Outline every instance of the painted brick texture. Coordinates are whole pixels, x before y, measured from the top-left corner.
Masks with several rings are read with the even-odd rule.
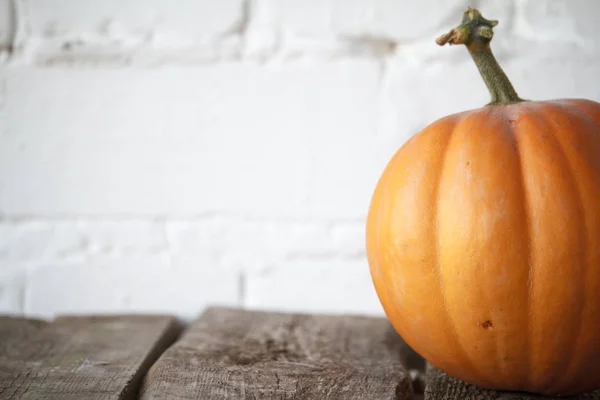
[[[487,103],[488,93],[465,49],[436,46],[433,39],[455,25],[469,2],[432,0],[200,0],[164,1],[118,0],[0,0],[0,312],[50,317],[59,312],[168,312],[191,319],[210,303],[269,309],[382,314],[368,271],[364,245],[364,221],[375,182],[392,154],[417,131],[443,116]],[[600,101],[600,38],[595,32],[600,3],[594,0],[481,0],[476,3],[486,17],[500,20],[492,48],[521,96],[530,99],[585,97]]]

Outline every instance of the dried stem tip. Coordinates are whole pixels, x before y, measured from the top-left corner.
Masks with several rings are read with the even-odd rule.
[[[490,44],[494,34],[493,29],[498,23],[498,21],[485,19],[478,10],[469,8],[464,12],[461,24],[447,33],[436,39],[436,43],[441,46],[447,44],[464,44],[472,57],[491,95],[491,100],[489,105],[506,105],[525,101],[519,97],[508,78],[498,63],[491,51]]]
[[[493,36],[493,27],[499,24],[497,20],[486,20],[477,9],[468,8],[464,13],[461,25],[451,30],[447,33],[437,38],[436,43],[441,46],[448,44],[463,44],[467,45],[474,40],[489,43]]]

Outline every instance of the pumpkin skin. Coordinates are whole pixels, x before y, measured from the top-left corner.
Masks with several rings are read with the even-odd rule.
[[[386,315],[395,329],[413,349],[438,368],[459,379],[486,388],[550,394],[576,394],[600,388],[600,103],[581,99],[529,101],[505,105],[491,105],[442,118],[412,137],[393,156],[376,185],[367,217],[367,253],[373,284]]]

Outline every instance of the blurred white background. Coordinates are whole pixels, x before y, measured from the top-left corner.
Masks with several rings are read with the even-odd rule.
[[[383,314],[372,287],[364,250],[364,224],[370,198],[378,177],[394,152],[412,135],[443,115],[485,105],[488,93],[464,46],[438,47],[434,38],[457,25],[466,6],[478,7],[486,18],[499,20],[492,48],[521,96],[533,100],[583,96],[600,102],[600,37],[597,33],[600,0],[499,0],[493,1],[395,0],[0,0],[0,303],[0,313],[48,317],[67,312],[164,312],[193,319],[208,303],[278,310]]]

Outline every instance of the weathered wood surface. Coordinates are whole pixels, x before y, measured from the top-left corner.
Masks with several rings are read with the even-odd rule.
[[[383,318],[270,313],[222,308],[209,308],[186,332],[178,342],[168,349],[152,367],[145,378],[140,391],[140,399],[320,399],[379,399],[413,399],[410,377],[404,365],[410,361],[411,351]]]
[[[50,324],[5,318],[0,320],[0,338],[8,343],[0,355],[0,399],[132,399],[136,397],[141,379],[163,350],[176,339],[179,329],[175,320],[169,316],[134,316],[68,317],[58,318]]]
[[[18,343],[26,341],[32,336],[37,333],[40,329],[46,325],[45,321],[34,319],[29,319],[18,317],[4,316],[0,316],[0,357],[8,356]]]
[[[558,398],[529,394],[488,390],[464,383],[427,364],[426,374],[419,375],[426,363],[404,343],[384,318],[273,313],[223,308],[210,308],[189,328],[181,339],[160,356],[177,337],[181,329],[173,318],[160,316],[64,317],[51,322],[10,317],[0,317],[0,399],[135,399],[143,379],[139,396],[143,399],[408,399],[444,400],[600,400],[600,391],[584,395]],[[419,395],[425,385],[425,394]]]
[[[600,400],[600,391],[595,392],[578,396],[554,397],[544,396],[524,393],[506,392],[485,389],[471,385],[449,376],[430,364],[428,364],[426,370],[426,385],[424,393],[425,400],[525,400]]]

